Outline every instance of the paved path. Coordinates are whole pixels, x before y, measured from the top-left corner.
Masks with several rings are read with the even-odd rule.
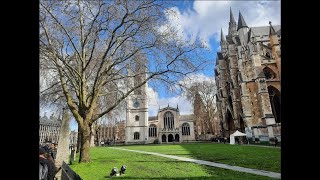
[[[237,166],[233,166],[225,164],[212,162],[208,161],[193,159],[184,157],[180,157],[171,155],[162,154],[153,152],[149,152],[137,150],[132,150],[115,147],[109,147],[112,148],[122,150],[124,150],[134,152],[148,154],[165,157],[168,158],[184,161],[191,162],[199,164],[217,167],[227,169],[232,170],[249,173],[264,176],[266,176],[279,179],[281,178],[281,174],[279,173],[261,170],[254,169],[241,167]]]
[[[271,148],[276,148],[281,149],[281,146],[275,146],[277,147],[273,146],[266,146],[262,145],[248,144],[243,144],[246,146],[253,146],[258,147]]]

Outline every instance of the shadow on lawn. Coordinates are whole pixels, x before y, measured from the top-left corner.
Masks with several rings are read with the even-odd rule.
[[[147,161],[142,160],[140,161],[130,161],[133,162],[162,162],[160,163],[166,162],[170,162],[168,163],[173,162],[179,162],[176,160],[161,160]]]
[[[200,147],[204,144],[197,144],[197,146],[193,146],[196,144],[194,143],[183,143],[178,145],[185,149],[188,153],[189,154],[178,154],[172,153],[169,155],[178,155],[176,156],[183,155],[189,155],[191,159],[205,160],[213,162],[217,162],[223,160],[227,160],[232,159],[224,155],[220,156],[213,156],[209,157],[209,159],[204,159],[203,156],[208,152],[202,152],[203,149]],[[204,145],[206,150],[210,150],[207,148],[210,143],[207,143]],[[221,143],[221,144],[218,145],[220,146],[228,146]],[[222,147],[218,147],[220,148]],[[208,158],[208,156],[206,157]]]
[[[129,176],[122,176],[120,177],[115,177],[118,179],[132,179],[147,180],[151,179],[154,180],[170,179],[177,180],[189,180],[204,179],[214,179],[211,177],[202,176],[196,177],[179,177],[175,178],[171,177],[145,177],[147,178],[139,177],[140,178]],[[106,176],[106,178],[108,178],[113,179],[111,178]]]

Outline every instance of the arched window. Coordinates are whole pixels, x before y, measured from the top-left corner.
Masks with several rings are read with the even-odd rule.
[[[149,137],[156,137],[157,135],[157,129],[156,125],[152,124],[149,126]]]
[[[233,103],[231,95],[228,97],[228,101],[230,105],[230,108],[233,109]]]
[[[173,129],[174,127],[174,115],[170,112],[166,112],[164,115],[164,127],[168,129]]]
[[[141,137],[138,136],[140,136],[139,132],[135,132],[134,135],[134,139],[137,140]]]
[[[268,52],[267,51],[265,56],[270,59],[271,57],[270,53]]]
[[[265,75],[266,79],[272,79],[276,78],[276,75],[273,71],[273,70],[267,67],[266,66],[263,70],[263,71]]]
[[[182,126],[182,135],[190,135],[190,127],[188,123],[184,123]]]
[[[268,86],[268,90],[270,102],[272,110],[272,112],[274,116],[276,123],[281,123],[281,109],[280,111],[281,107],[281,95],[279,90],[272,86]]]
[[[135,121],[139,121],[139,116],[137,114],[135,117]]]

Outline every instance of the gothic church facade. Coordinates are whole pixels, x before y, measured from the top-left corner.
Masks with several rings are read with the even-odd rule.
[[[227,137],[237,130],[244,132],[254,141],[273,141],[275,136],[279,139],[281,138],[281,118],[280,114],[281,94],[281,29],[280,25],[274,26],[269,21],[269,26],[253,27],[249,27],[246,23],[240,11],[237,24],[235,20],[232,12],[230,8],[230,18],[228,35],[224,36],[221,29],[221,39],[220,44],[221,48],[221,52],[217,52],[215,72],[215,76],[217,87],[217,94],[216,98],[219,117],[221,124],[221,129],[223,136]]]

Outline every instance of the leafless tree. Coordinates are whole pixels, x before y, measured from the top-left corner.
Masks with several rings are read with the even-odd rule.
[[[146,0],[133,1],[119,0],[111,1],[107,0],[85,1],[42,1],[40,3],[40,82],[40,99],[42,104],[53,103],[67,104],[78,124],[81,138],[80,157],[79,162],[89,162],[91,126],[100,118],[121,104],[126,97],[134,92],[134,90],[142,86],[149,80],[156,80],[171,84],[177,81],[187,74],[195,72],[202,68],[205,62],[201,52],[204,46],[198,41],[192,43],[186,41],[179,35],[177,30],[168,21],[167,16],[176,13],[168,8],[168,2],[164,1]],[[148,77],[137,83],[129,83],[144,73]],[[136,67],[140,67],[138,72]]]
[[[188,100],[189,100],[193,103],[194,109],[194,113],[196,124],[196,125],[199,129],[200,133],[205,135],[208,131],[212,134],[217,134],[220,132],[216,132],[219,128],[216,116],[216,107],[215,102],[216,90],[216,86],[214,82],[215,81],[204,81],[202,82],[195,82],[188,86],[185,86],[185,93]]]

